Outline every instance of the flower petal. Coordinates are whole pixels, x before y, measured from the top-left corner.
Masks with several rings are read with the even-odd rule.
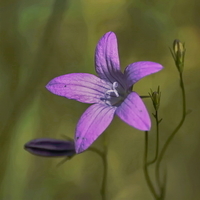
[[[137,129],[141,130],[146,131],[150,130],[151,126],[151,123],[149,115],[147,110],[143,102],[139,96],[136,92],[131,92],[120,106],[117,108],[116,113],[123,121]]]
[[[99,136],[108,126],[111,122],[113,118],[116,108],[102,104],[96,104],[92,105],[84,112],[79,121],[76,128],[75,141],[75,143],[76,153],[80,153],[88,148]]]
[[[120,70],[119,58],[118,53],[117,39],[115,34],[113,32],[109,32],[102,36],[102,37],[99,41],[96,48],[95,55],[95,61],[96,71],[97,73],[102,79],[107,80],[112,83],[115,82],[115,74],[122,74]]]
[[[99,78],[94,75],[85,73],[71,73],[73,74],[68,74],[57,77],[53,79],[47,84],[46,88],[51,92],[57,95],[65,97],[69,99],[74,99],[81,102],[86,103],[97,103],[99,102],[101,97],[104,97],[105,93],[108,89],[110,89],[109,85],[103,80]]]
[[[140,62],[136,62],[131,64],[127,66],[124,73],[126,77],[127,81],[128,87],[130,87],[137,82],[137,81],[146,76],[157,72],[164,68],[163,67],[163,66],[157,63],[148,61],[142,61]]]

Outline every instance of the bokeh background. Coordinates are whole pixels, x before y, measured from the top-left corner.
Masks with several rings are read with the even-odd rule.
[[[179,84],[178,74],[168,48],[176,38],[186,43],[186,52],[184,76],[187,99],[187,108],[192,111],[187,117],[185,123],[171,144],[162,163],[162,167],[167,170],[167,185],[166,200],[200,200],[200,131],[199,126],[200,100],[200,36],[200,24],[199,15],[200,1],[192,0],[163,1],[153,0],[11,0],[0,0],[0,6],[0,164],[0,199],[5,200],[91,200],[101,200],[100,191],[102,176],[102,161],[99,156],[91,152],[86,152],[76,156],[59,167],[56,165],[63,159],[59,158],[45,158],[33,156],[24,150],[23,146],[27,141],[41,137],[47,137],[62,139],[62,134],[73,138],[77,121],[88,105],[63,98],[52,94],[45,89],[45,85],[53,78],[60,75],[76,72],[85,72],[95,74],[94,65],[94,50],[99,38],[105,33],[112,30],[117,35],[122,70],[131,62],[147,60],[160,63],[165,67],[163,71],[145,78],[137,83],[133,88],[141,95],[146,95],[152,87],[153,91],[160,85],[162,94],[160,115],[163,119],[161,126],[161,146],[181,118],[181,95]],[[128,126],[116,117],[104,134],[92,146],[101,149],[105,136],[108,146],[108,175],[107,200],[154,200],[145,182],[142,168],[144,144],[144,133]],[[152,117],[153,126],[150,135],[150,158],[154,157],[155,143],[155,124]],[[152,102],[148,99],[144,101],[150,113],[153,112]],[[150,170],[153,176],[153,166]]]

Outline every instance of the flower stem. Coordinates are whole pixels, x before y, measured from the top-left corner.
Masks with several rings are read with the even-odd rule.
[[[106,200],[106,193],[107,179],[107,165],[108,167],[107,162],[107,148],[105,145],[105,150],[102,158],[103,162],[104,170],[102,184],[101,192],[102,198],[102,200]]]
[[[182,93],[182,117],[178,125],[177,126],[168,138],[163,147],[161,150],[156,166],[156,178],[159,188],[163,188],[162,187],[160,176],[160,165],[166,151],[168,147],[175,135],[179,130],[183,124],[185,120],[186,114],[186,102],[185,91],[183,79],[182,72],[179,73],[180,77],[180,85]]]
[[[146,96],[140,96],[140,98],[150,98],[150,96],[148,95],[144,95]]]
[[[145,141],[144,156],[144,164],[143,168],[146,181],[149,188],[152,194],[155,198],[155,199],[159,199],[159,197],[156,192],[152,182],[149,175],[148,170],[147,160],[148,154],[148,131],[145,131]]]
[[[160,120],[158,118],[158,112],[156,109],[155,112],[154,116],[156,120],[156,149],[155,158],[151,161],[147,162],[147,166],[151,165],[151,164],[155,163],[158,157],[159,149],[159,126]]]
[[[102,200],[106,200],[106,193],[107,177],[107,165],[108,167],[107,160],[107,147],[105,144],[104,151],[104,152],[101,151],[93,147],[89,147],[91,148],[87,149],[96,153],[101,157],[103,164],[103,176],[101,188],[100,192],[102,197]]]

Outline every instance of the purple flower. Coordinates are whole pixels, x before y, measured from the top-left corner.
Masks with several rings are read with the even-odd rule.
[[[59,140],[55,139],[47,138],[38,138],[40,139],[35,139],[30,141],[24,145],[24,148],[29,152],[35,155],[49,157],[57,157],[64,156],[71,157],[76,154],[75,149],[74,141]]]
[[[50,92],[70,99],[74,99],[83,103],[93,104],[84,112],[79,121],[76,128],[75,139],[75,144],[76,152],[80,153],[88,148],[110,124],[115,114],[126,123],[135,128],[141,130],[146,131],[150,130],[151,124],[150,118],[145,106],[139,95],[135,92],[132,91],[133,85],[142,78],[153,73],[160,71],[163,67],[157,63],[146,61],[133,63],[127,66],[123,74],[121,71],[120,66],[118,52],[116,35],[112,32],[107,32],[100,40],[97,45],[95,53],[95,68],[99,77],[86,73],[73,73],[60,76],[55,78],[48,83],[46,87]]]

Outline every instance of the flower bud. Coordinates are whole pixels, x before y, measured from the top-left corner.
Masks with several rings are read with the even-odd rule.
[[[185,51],[186,51],[184,43],[183,43],[178,40],[174,40],[173,45],[173,50],[170,49],[170,50],[175,62],[175,64],[179,72],[183,72],[184,63]]]
[[[76,154],[75,149],[74,141],[59,140],[55,139],[47,138],[39,138],[30,141],[24,145],[25,150],[35,155],[49,157],[57,157],[64,156],[71,157],[75,155]]]
[[[151,92],[149,94],[152,100],[154,108],[156,111],[159,109],[161,96],[160,88],[159,85],[157,91],[154,91],[154,93],[151,89]]]

